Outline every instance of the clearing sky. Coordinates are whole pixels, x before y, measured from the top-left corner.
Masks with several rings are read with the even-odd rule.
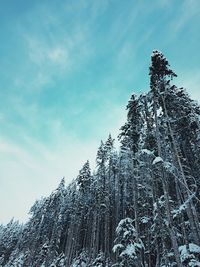
[[[199,51],[200,37],[199,31],[200,25],[200,0],[157,0],[153,1],[143,0],[64,0],[60,1],[46,0],[29,1],[25,0],[1,0],[0,17],[0,56],[1,60],[0,73],[0,223],[7,223],[13,216],[17,219],[24,221],[28,218],[27,214],[34,201],[42,196],[48,195],[57,185],[64,175],[68,184],[75,176],[88,158],[94,168],[96,152],[101,140],[105,140],[110,132],[116,140],[118,130],[125,120],[126,116],[125,106],[131,94],[147,91],[149,87],[148,69],[151,55],[153,49],[161,50],[169,60],[172,69],[177,73],[178,77],[174,83],[187,88],[191,96],[195,99],[200,100],[200,92],[197,88],[200,83],[200,55]]]

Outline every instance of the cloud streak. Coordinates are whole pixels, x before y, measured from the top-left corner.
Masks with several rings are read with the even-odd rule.
[[[182,1],[178,11],[178,14],[176,18],[172,21],[171,26],[171,32],[175,35],[179,34],[183,29],[183,28],[189,24],[190,20],[192,20],[197,16],[200,14],[200,4],[198,0],[185,0],[183,1]]]

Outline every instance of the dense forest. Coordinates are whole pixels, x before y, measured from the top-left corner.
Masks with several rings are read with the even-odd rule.
[[[24,225],[12,219],[7,225],[0,225],[0,266],[33,267],[132,267],[173,267],[189,266],[196,267],[200,266],[200,134],[200,106],[190,98],[185,89],[176,87],[171,81],[177,76],[172,70],[167,60],[161,52],[153,51],[149,70],[150,86],[148,93],[138,96],[132,95],[127,106],[127,119],[125,124],[121,127],[119,135],[120,149],[116,151],[113,138],[110,134],[107,140],[101,142],[97,152],[96,161],[96,169],[91,172],[89,161],[84,164],[77,177],[67,187],[63,178],[58,187],[50,196],[36,201],[30,210],[30,219]]]

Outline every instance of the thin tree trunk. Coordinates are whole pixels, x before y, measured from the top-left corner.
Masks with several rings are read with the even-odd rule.
[[[171,210],[170,206],[169,195],[167,189],[165,177],[165,172],[162,166],[162,170],[161,177],[164,194],[165,202],[165,207],[166,209],[169,226],[169,228],[170,236],[174,252],[176,261],[178,267],[182,267],[181,261],[179,253],[178,246],[175,229],[174,230],[173,223],[173,222],[171,214]],[[158,150],[158,156],[162,157],[161,144],[159,132],[159,127],[157,115],[156,103],[157,103],[155,98],[154,96],[154,101],[153,106],[155,119],[156,131],[156,135]]]
[[[165,103],[165,102],[162,96],[162,100],[164,109],[165,118],[166,116],[169,132],[171,137],[174,150],[174,154],[175,154],[179,169],[180,169],[182,178],[181,181],[182,181],[181,186],[183,190],[184,198],[184,199],[186,202],[189,198],[190,200],[190,194],[186,178],[184,172],[183,168],[178,151],[177,147],[177,143],[175,139],[174,135],[169,119]],[[192,198],[191,199],[190,201],[189,201],[186,209],[187,213],[190,222],[191,228],[192,233],[193,231],[193,237],[195,241],[199,246],[200,244],[200,230],[198,218],[196,215],[194,218],[194,213],[195,209]]]

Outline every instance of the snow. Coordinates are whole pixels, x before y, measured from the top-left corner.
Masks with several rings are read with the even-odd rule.
[[[148,155],[152,155],[154,152],[147,149],[142,149],[141,152]]]
[[[193,259],[189,262],[189,267],[200,267],[200,262]]]
[[[191,194],[187,200],[177,209],[175,209],[172,211],[173,215],[173,219],[174,218],[178,215],[181,214],[182,211],[186,210],[188,204],[195,195],[195,193]]]
[[[87,267],[86,263],[83,261],[81,262],[79,261],[74,263],[70,266],[73,267]]]
[[[123,235],[123,238],[127,238],[125,237],[130,235],[130,231],[125,231]]]
[[[190,243],[189,246],[189,252],[187,249],[186,245],[183,245],[179,247],[179,251],[181,256],[181,260],[182,262],[190,260],[189,261],[188,266],[192,267],[196,267],[200,266],[200,262],[195,259],[195,254],[200,254],[200,246],[197,245],[193,243]]]
[[[157,114],[158,116],[162,115],[162,108],[160,106],[158,110],[157,109]]]
[[[191,243],[190,242],[189,247],[190,252],[195,253],[200,253],[200,246],[197,245],[193,243]],[[186,245],[181,246],[179,247],[179,251],[182,253],[180,254],[185,253],[186,253],[187,249],[186,251]]]
[[[166,254],[168,255],[166,256],[170,257],[174,257],[174,253],[172,252],[170,252]]]
[[[124,218],[126,219],[122,219],[119,223],[116,229],[117,234],[118,233],[123,229],[124,225],[126,225],[126,223],[131,224],[133,223],[133,220],[129,218]]]
[[[126,255],[127,256],[131,257],[135,257],[136,255],[136,251],[137,249],[141,249],[143,246],[143,244],[137,243],[135,241],[134,245],[133,243],[127,245],[125,250],[120,254],[120,257],[122,257]]]
[[[123,249],[125,247],[121,244],[116,244],[115,246],[114,244],[113,251],[115,254],[118,249]]]
[[[169,162],[164,162],[164,165],[165,169],[168,169],[166,170],[172,173],[174,172],[175,168],[175,166]]]
[[[141,218],[141,222],[144,224],[145,224],[149,222],[150,218],[149,218],[145,216]]]
[[[136,251],[135,246],[134,244],[129,244],[126,248],[120,255],[121,256],[127,255],[131,257],[131,256],[135,256],[136,255]]]
[[[174,219],[175,217],[176,219],[177,215],[181,214],[182,211],[186,210],[187,206],[186,203],[182,204],[178,209],[174,209],[172,212],[173,216]]]
[[[157,157],[154,159],[152,164],[154,165],[158,163],[163,162],[163,159],[162,158],[158,156],[159,157]]]
[[[99,206],[102,208],[107,208],[107,206],[103,203]]]

